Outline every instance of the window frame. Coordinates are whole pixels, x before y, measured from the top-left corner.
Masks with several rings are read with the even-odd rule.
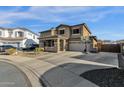
[[[80,29],[76,28],[74,29],[72,29],[72,34],[80,34]],[[77,31],[78,29],[78,33],[75,33],[75,29]]]
[[[61,30],[59,30],[59,34],[61,35],[65,34],[65,30],[63,29]]]
[[[20,31],[16,32],[18,33],[18,37],[24,37],[24,32]]]
[[[47,40],[44,42],[44,46],[47,47],[54,47],[55,46],[54,41],[55,40]]]

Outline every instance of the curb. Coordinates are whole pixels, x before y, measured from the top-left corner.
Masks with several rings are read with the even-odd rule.
[[[39,75],[35,72],[31,70],[32,69],[22,64],[17,64],[13,61],[9,59],[4,58],[6,59],[0,59],[0,61],[3,61],[10,64],[15,66],[16,67],[21,71],[22,71],[22,73],[26,75],[29,81],[31,86],[28,87],[42,87],[41,83],[39,79]]]

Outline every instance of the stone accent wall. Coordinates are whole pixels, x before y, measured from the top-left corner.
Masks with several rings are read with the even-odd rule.
[[[67,38],[71,37],[70,36],[70,28],[69,27],[61,26],[57,29],[57,34]],[[60,34],[60,30],[65,30],[64,33],[65,34]]]

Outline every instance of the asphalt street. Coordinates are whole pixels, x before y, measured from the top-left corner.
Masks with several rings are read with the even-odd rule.
[[[31,85],[27,77],[26,76],[21,70],[14,66],[8,63],[4,62],[0,62],[0,87],[30,87]]]

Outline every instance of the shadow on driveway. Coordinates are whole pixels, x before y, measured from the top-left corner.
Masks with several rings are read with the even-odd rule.
[[[102,87],[123,87],[124,85],[124,70],[120,70],[120,69],[114,67],[104,66],[95,65],[87,64],[71,63],[65,63],[67,64],[63,64],[48,70],[49,71],[47,71],[41,76],[39,80],[40,80],[41,84],[46,87],[73,87],[77,86],[84,87],[94,87],[94,85]]]
[[[72,58],[83,60],[92,61],[106,64],[114,65],[118,66],[118,60],[117,53],[111,53],[105,52],[102,52],[98,53],[91,53],[83,55],[73,56]]]

